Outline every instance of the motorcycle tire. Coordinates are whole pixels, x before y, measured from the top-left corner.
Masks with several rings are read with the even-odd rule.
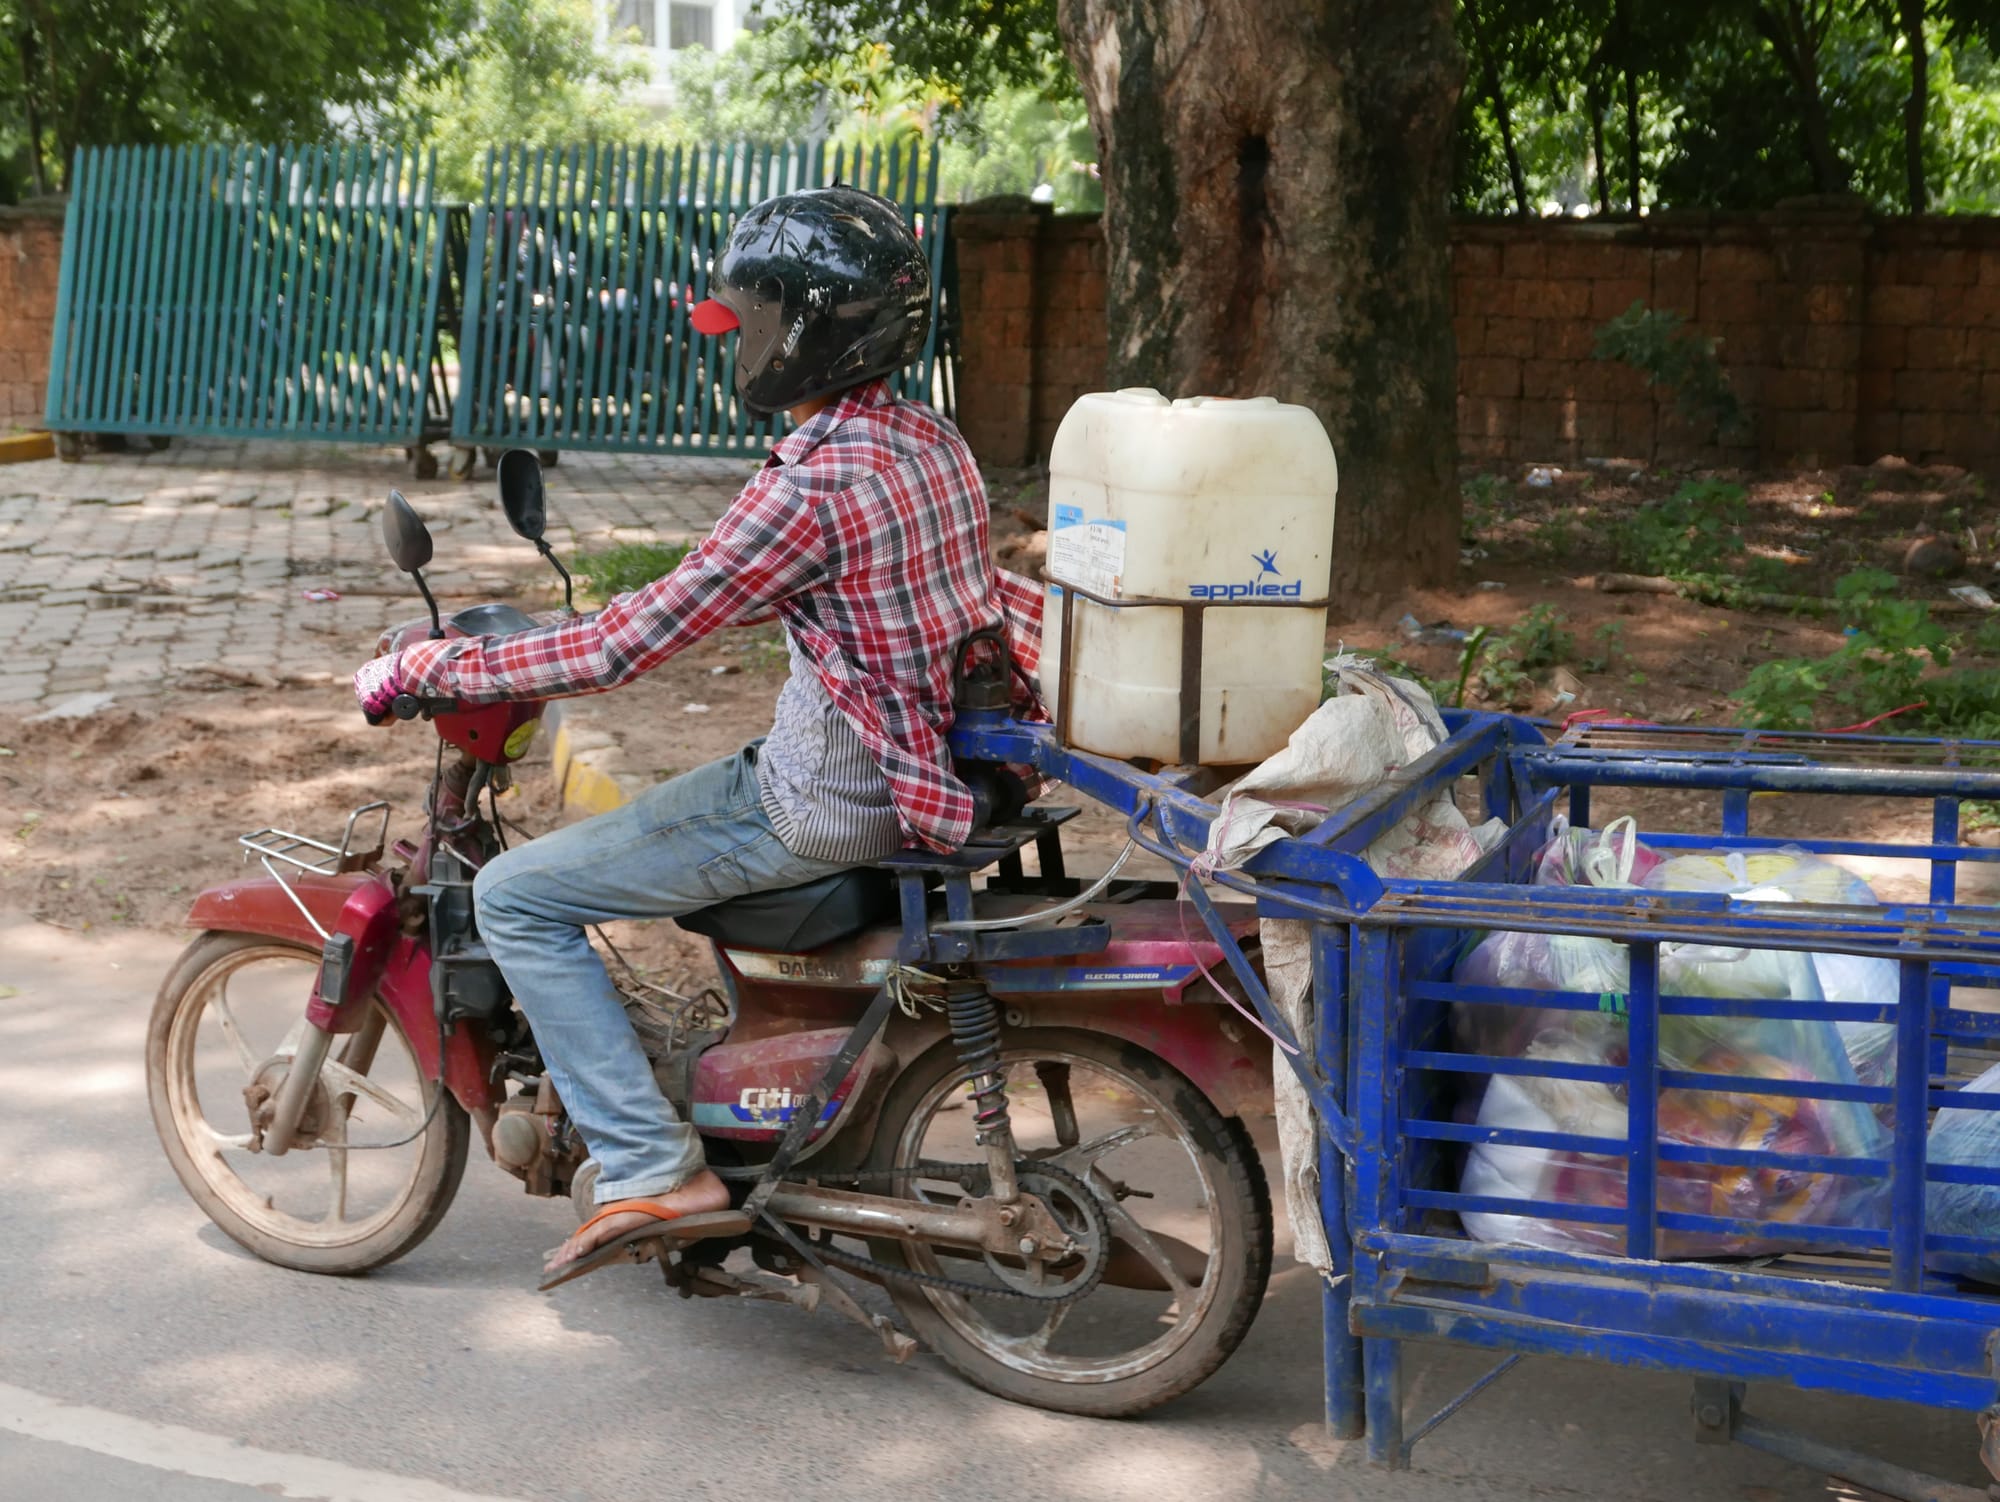
[[[149,1101],[157,1133],[171,1165],[184,1188],[222,1232],[264,1261],[305,1272],[353,1276],[387,1264],[413,1250],[436,1228],[455,1196],[468,1157],[469,1117],[442,1085],[415,1070],[416,1055],[393,1013],[378,1001],[382,1044],[393,1039],[405,1055],[421,1096],[403,1107],[423,1120],[405,1156],[412,1166],[379,1213],[348,1223],[345,1216],[349,1169],[343,1166],[338,1177],[340,1220],[330,1227],[292,1216],[237,1176],[207,1132],[217,1131],[198,1097],[194,1061],[209,995],[239,971],[260,963],[291,964],[308,981],[319,963],[317,949],[261,935],[208,931],[183,951],[160,987],[148,1026],[146,1060]],[[248,1125],[245,1104],[218,1099],[213,1109],[232,1124]],[[268,1163],[329,1158],[323,1141]],[[232,1019],[225,1035],[248,1064],[255,1058]],[[310,990],[300,989],[295,993],[301,1016]],[[370,1080],[379,1058],[357,1071]],[[362,1154],[357,1146],[344,1154],[349,1163]],[[241,1163],[261,1156],[245,1151]]]
[[[1186,1154],[1184,1169],[1171,1153],[1153,1153],[1156,1192],[1137,1195],[1146,1208],[1173,1201],[1175,1174],[1191,1167],[1199,1181],[1190,1217],[1206,1211],[1209,1246],[1204,1254],[1181,1243],[1168,1258],[1205,1254],[1200,1282],[1183,1293],[1161,1280],[1157,1289],[1175,1294],[1166,1319],[1120,1306],[1108,1321],[1084,1315],[1086,1324],[1165,1331],[1132,1351],[1079,1356],[1051,1355],[1052,1334],[1039,1351],[991,1322],[1034,1306],[966,1298],[905,1282],[888,1281],[891,1298],[919,1340],[975,1385],[1008,1400],[1060,1412],[1106,1418],[1136,1415],[1187,1392],[1215,1372],[1244,1339],[1264,1295],[1272,1263],[1273,1223],[1269,1191],[1258,1154],[1240,1120],[1225,1117],[1186,1077],[1156,1056],[1123,1040],[1069,1029],[1015,1029],[1003,1034],[1002,1063],[1009,1070],[1014,1126],[1024,1162],[1035,1161],[1038,1112],[1024,1082],[1042,1078],[1036,1064],[1068,1064],[1062,1089],[1068,1097],[1077,1065],[1093,1073],[1098,1103],[1123,1098]],[[947,1041],[928,1050],[898,1078],[883,1105],[871,1153],[872,1170],[896,1169],[941,1154],[926,1133],[963,1095],[953,1089],[965,1072]],[[950,1278],[980,1269],[978,1260],[938,1257],[908,1242],[871,1241],[868,1254],[880,1261]],[[1144,1284],[1112,1270],[1095,1290],[1074,1301],[1058,1323],[1066,1328],[1096,1301],[1116,1302]],[[1090,1159],[1083,1171],[1108,1214],[1125,1215],[1118,1203],[1136,1188],[1101,1173],[1101,1160]],[[971,1111],[958,1109],[950,1130],[969,1138]],[[1121,1247],[1113,1219],[1114,1253],[1132,1264],[1131,1242]],[[1138,1225],[1151,1236],[1154,1259],[1163,1253],[1157,1227]],[[1070,1099],[1071,1134],[1080,1136],[1077,1102]]]

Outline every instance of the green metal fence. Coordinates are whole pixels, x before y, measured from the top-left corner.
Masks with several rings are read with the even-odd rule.
[[[804,145],[738,145],[685,149],[603,146],[556,151],[504,149],[489,156],[482,200],[472,208],[452,441],[461,445],[745,455],[764,452],[773,428],[744,411],[733,392],[733,339],[704,338],[688,326],[689,308],[706,295],[709,264],[738,213],[766,197],[804,187],[847,181],[895,201],[927,245],[934,283],[934,332],[920,359],[898,377],[902,390],[949,410],[953,407],[947,213],[936,204],[936,153],[917,147],[861,154]]]
[[[441,312],[455,311],[457,264],[447,252],[451,215],[432,199],[432,163],[414,152],[347,144],[304,148],[224,147],[92,149],[79,155],[67,216],[47,407],[48,424],[59,431],[325,438],[410,443],[444,435],[451,411],[437,334]]]
[[[857,155],[820,146],[595,147],[493,153],[480,202],[468,207],[434,199],[432,162],[415,153],[351,143],[324,147],[111,148],[81,154],[69,205],[46,412],[56,431],[242,437],[310,436],[416,446],[421,474],[435,471],[424,442],[448,437],[463,450],[509,446],[740,455],[763,452],[773,429],[742,410],[733,393],[733,341],[704,338],[688,327],[688,308],[705,295],[709,263],[739,212],[771,194],[843,180],[892,198],[925,241],[934,280],[934,332],[920,359],[898,377],[901,390],[953,411],[954,342],[948,211],[935,203],[937,159],[919,146]]]

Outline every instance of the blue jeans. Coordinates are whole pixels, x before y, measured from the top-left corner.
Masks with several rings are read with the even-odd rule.
[[[477,873],[475,893],[479,929],[529,1022],[559,1095],[599,1166],[596,1202],[664,1194],[681,1186],[705,1165],[699,1136],[665,1101],[608,973],[584,935],[584,925],[607,920],[670,917],[742,895],[802,884],[844,869],[844,865],[794,856],[778,839],[759,801],[755,742],[740,753],[654,787],[632,803],[511,849]]]

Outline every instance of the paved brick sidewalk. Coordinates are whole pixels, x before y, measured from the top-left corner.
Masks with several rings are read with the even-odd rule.
[[[160,454],[93,454],[77,465],[48,461],[0,467],[0,705],[28,705],[98,688],[132,699],[171,685],[176,675],[204,661],[297,673],[352,670],[357,640],[422,608],[408,582],[389,565],[381,541],[379,511],[390,488],[404,491],[436,534],[436,567],[427,574],[440,596],[502,596],[518,579],[553,577],[503,522],[487,475],[473,482],[413,481],[401,450],[326,443],[178,443]],[[548,474],[550,538],[559,555],[616,542],[682,539],[705,533],[755,465],[748,461],[570,453]],[[338,601],[308,602],[302,592],[323,587],[341,592]]]

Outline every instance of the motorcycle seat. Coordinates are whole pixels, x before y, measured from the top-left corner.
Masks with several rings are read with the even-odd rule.
[[[795,887],[748,894],[681,915],[675,920],[682,929],[709,938],[721,946],[784,953],[804,953],[851,936],[867,928],[897,919],[899,904],[894,876],[878,867],[856,867]]]

